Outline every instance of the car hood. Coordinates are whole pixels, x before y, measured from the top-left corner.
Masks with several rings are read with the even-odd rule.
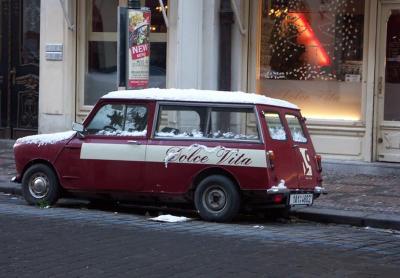
[[[15,145],[26,144],[34,144],[39,146],[50,145],[55,144],[62,141],[67,140],[73,137],[76,133],[75,131],[68,131],[64,132],[60,132],[58,133],[46,134],[34,135],[21,138],[16,141]]]

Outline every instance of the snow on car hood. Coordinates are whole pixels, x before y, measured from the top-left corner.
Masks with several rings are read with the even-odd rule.
[[[48,134],[44,134],[28,136],[21,138],[19,138],[16,142],[16,144],[23,144],[21,143],[28,144],[36,144],[39,146],[50,144],[54,144],[61,141],[69,139],[73,136],[74,136],[76,132],[74,131],[65,131],[67,132],[63,132]]]

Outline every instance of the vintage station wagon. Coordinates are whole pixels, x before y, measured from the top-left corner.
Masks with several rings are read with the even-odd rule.
[[[314,199],[325,191],[321,186],[321,158],[315,152],[303,118],[297,106],[287,102],[259,95],[235,92],[166,89],[148,89],[136,91],[115,91],[102,97],[82,124],[73,124],[73,131],[25,137],[18,140],[14,146],[17,173],[16,182],[21,182],[24,196],[29,204],[47,203],[52,204],[65,194],[82,194],[93,197],[135,202],[184,203],[193,204],[203,219],[214,221],[230,221],[243,207],[286,208],[296,205],[312,205]]]

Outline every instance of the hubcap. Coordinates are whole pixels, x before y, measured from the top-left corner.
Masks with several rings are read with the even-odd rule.
[[[29,184],[29,188],[30,194],[34,197],[38,199],[42,198],[46,196],[49,190],[49,181],[46,175],[42,173],[38,173],[34,175],[30,178]]]
[[[203,196],[203,205],[210,210],[214,212],[216,212],[220,211],[225,208],[226,202],[226,194],[224,190],[220,187],[216,185],[215,185],[213,186],[212,186],[207,190]]]

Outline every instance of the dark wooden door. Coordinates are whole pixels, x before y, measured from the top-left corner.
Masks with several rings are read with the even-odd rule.
[[[0,40],[1,65],[0,72],[0,114],[1,118],[0,125],[0,138],[17,138],[28,135],[37,133],[38,123],[39,74],[39,56],[40,34],[40,0],[0,0],[1,35]]]

